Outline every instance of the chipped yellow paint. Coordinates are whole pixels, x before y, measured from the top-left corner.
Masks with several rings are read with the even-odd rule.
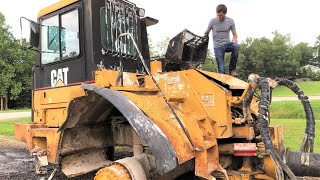
[[[153,75],[163,93],[190,135],[191,140],[195,147],[193,147],[177,120],[152,80],[150,76],[144,76],[144,82],[143,86],[139,85],[138,79],[138,75],[134,73],[124,72],[123,77],[123,86],[116,82],[119,72],[110,70],[97,70],[95,73],[95,86],[109,88],[113,90],[120,91],[125,95],[136,105],[158,126],[172,145],[176,153],[179,164],[195,159],[195,174],[204,178],[209,179],[213,178],[211,174],[214,171],[223,171],[219,164],[219,155],[217,139],[224,139],[242,135],[242,131],[247,131],[244,138],[253,139],[252,131],[244,130],[238,130],[232,128],[231,106],[237,104],[242,103],[244,96],[238,97],[233,97],[230,91],[206,78],[203,74],[215,78],[231,87],[238,89],[242,89],[245,93],[249,87],[247,83],[230,76],[224,75],[223,76],[212,73],[192,69],[183,71],[159,73],[157,68],[153,68]],[[36,123],[40,123],[44,127],[52,127],[46,129],[54,129],[61,126],[67,115],[67,107],[72,99],[85,95],[85,91],[78,86],[72,86],[36,91],[34,94],[34,119]],[[59,134],[45,136],[49,131],[41,130],[40,137],[45,137],[50,139],[50,147],[55,153],[58,145],[58,138]],[[273,160],[264,162],[268,169],[268,176],[273,177],[274,169]],[[255,96],[250,107],[252,113],[257,114],[258,106]],[[16,127],[25,130],[17,134],[21,140],[26,133],[26,126]],[[282,143],[278,141],[281,132],[277,130],[275,143]],[[25,140],[32,144],[32,135],[29,134]],[[33,128],[29,126],[34,131],[38,131],[39,127],[34,126]],[[55,161],[54,157],[50,157],[51,162]],[[236,180],[239,177],[233,176]],[[160,66],[157,62],[156,67]]]
[[[60,135],[60,132],[58,132],[58,128],[45,128],[43,124],[39,124],[29,123],[27,124],[15,124],[14,129],[15,133],[15,137],[16,139],[21,141],[26,142],[27,145],[30,153],[31,156],[33,151],[31,150],[35,148],[35,145],[33,141],[37,141],[35,140],[41,138],[46,138],[46,141],[42,144],[39,146],[46,146],[48,153],[48,161],[51,163],[57,163],[56,154],[57,156],[58,148],[58,143]]]
[[[227,99],[230,95],[228,92],[212,83],[198,72],[195,70],[185,70],[187,71],[169,72],[165,74],[155,74],[155,78],[166,97],[181,121],[191,136],[191,140],[195,146],[195,150],[193,150],[187,138],[182,129],[179,125],[176,119],[160,94],[148,93],[143,94],[139,93],[125,91],[121,92],[127,96],[155,122],[164,133],[172,144],[177,154],[177,157],[180,164],[185,162],[191,158],[195,157],[196,168],[195,172],[197,176],[205,177],[210,179],[212,171],[220,169],[218,155],[217,138],[230,138],[233,134],[232,129],[231,112],[230,107],[227,103]],[[152,82],[148,81],[147,86],[152,86]],[[197,86],[197,84],[204,84],[204,86]]]
[[[156,61],[151,61],[150,64],[150,71],[153,76],[157,75],[157,74],[162,72],[162,65],[161,61],[158,61],[154,60]]]
[[[248,83],[237,78],[234,78],[233,76],[222,74],[211,72],[201,70],[197,70],[200,72],[204,74],[220,81],[224,83],[229,85],[230,89],[244,89],[246,88]]]
[[[61,125],[65,121],[67,114],[66,108],[71,100],[77,97],[84,96],[85,94],[84,90],[79,86],[68,86],[56,88],[35,91],[33,98],[34,122],[41,123],[49,127],[57,127]]]

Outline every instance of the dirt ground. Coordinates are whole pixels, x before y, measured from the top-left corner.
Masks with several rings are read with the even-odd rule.
[[[25,144],[14,139],[15,138],[0,136],[0,180],[38,180],[40,177],[35,176],[35,172],[34,159],[30,157]],[[71,178],[68,180],[84,180],[93,179],[95,175],[95,172],[89,174],[77,177],[78,178]],[[65,175],[61,173],[57,173],[53,179],[56,180],[65,180],[67,179]],[[310,177],[299,177],[298,180],[320,180],[320,178]],[[49,167],[49,172],[46,179],[51,175],[49,174],[54,170]]]
[[[34,161],[33,157],[30,157],[28,152],[25,143],[20,142],[10,137],[0,136],[0,180],[37,180],[40,178],[35,175],[35,168]],[[86,180],[94,178],[95,173],[92,173],[75,178],[69,178],[72,180]],[[65,175],[61,173],[57,173],[53,179],[56,180],[63,180],[67,179]],[[48,174],[46,177],[46,180],[54,169],[49,167]]]

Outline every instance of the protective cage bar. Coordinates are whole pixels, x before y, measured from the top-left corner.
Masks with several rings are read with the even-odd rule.
[[[139,40],[138,39],[137,31],[138,19],[139,18],[136,12],[136,6],[126,1],[109,0],[105,0],[105,7],[100,10],[101,37],[101,41],[103,48],[104,53],[107,54],[119,57],[121,52],[122,58],[130,58],[137,59],[137,53],[132,42],[128,37],[122,37],[119,44],[118,40],[118,36],[123,33],[129,33],[133,36],[135,41]]]

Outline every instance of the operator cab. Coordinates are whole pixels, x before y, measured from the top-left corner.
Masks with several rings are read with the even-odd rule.
[[[37,50],[36,61],[36,67],[34,70],[34,89],[44,89],[62,86],[70,86],[94,82],[94,71],[100,68],[118,70],[120,66],[119,59],[123,59],[122,64],[124,71],[131,72],[138,72],[143,71],[142,65],[138,60],[138,53],[134,46],[133,42],[128,36],[118,37],[123,33],[128,33],[132,36],[138,47],[144,59],[150,60],[147,32],[146,27],[157,23],[158,21],[149,17],[144,17],[145,10],[128,1],[118,0],[62,0],[54,4],[41,10],[38,15],[38,19],[37,23],[29,20],[30,24],[30,28],[29,43],[32,49]]]

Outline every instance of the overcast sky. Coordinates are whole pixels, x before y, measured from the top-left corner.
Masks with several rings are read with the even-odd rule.
[[[156,42],[162,40],[166,37],[173,37],[181,31],[186,28],[198,35],[203,35],[211,18],[215,17],[215,8],[218,4],[223,3],[227,5],[228,9],[227,16],[233,18],[236,24],[236,27],[240,42],[249,37],[272,37],[272,32],[276,30],[283,34],[291,34],[293,43],[306,42],[313,46],[317,36],[320,35],[320,25],[319,21],[320,15],[320,0],[198,0],[196,1],[192,0],[188,1],[182,0],[131,0],[138,6],[146,9],[146,15],[158,19],[159,23],[157,25],[150,27],[148,31],[153,41]],[[30,19],[36,20],[37,14],[40,9],[58,1],[59,0],[0,0],[0,11],[5,15],[7,24],[10,25],[15,36],[19,39],[20,33],[19,20],[20,16],[24,16]]]

